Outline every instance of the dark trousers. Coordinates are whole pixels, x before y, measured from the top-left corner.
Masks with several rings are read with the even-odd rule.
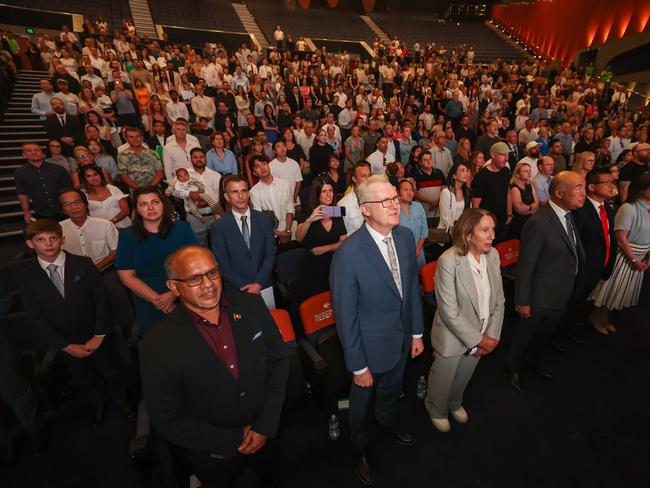
[[[381,426],[392,428],[397,427],[396,408],[403,380],[407,357],[407,353],[403,351],[402,356],[395,367],[389,371],[382,373],[373,373],[373,385],[368,388],[362,388],[353,383],[351,388],[349,409],[350,419],[351,440],[355,448],[363,452],[367,449],[369,431],[372,425],[373,415],[372,408],[374,399],[374,416]]]
[[[558,325],[564,314],[564,310],[539,310],[533,309],[529,319],[518,319],[518,327],[507,354],[507,363],[511,372],[519,372],[524,364],[527,363],[537,366],[542,349],[550,342],[556,330]]]
[[[28,432],[34,432],[38,430],[38,424],[37,420],[38,410],[37,401],[31,386],[27,383],[18,370],[19,351],[13,341],[6,337],[0,326],[0,399],[9,406],[22,428]],[[2,414],[0,412],[0,445],[5,445],[11,442],[13,436],[10,428],[3,420]]]
[[[64,352],[60,352],[68,370],[72,384],[78,386],[89,396],[96,406],[102,405],[106,398],[106,388],[114,405],[123,408],[127,406],[126,393],[126,386],[120,366],[115,354],[114,336],[107,335],[99,348],[90,356],[83,358],[76,358]]]
[[[254,454],[245,456],[239,454],[231,460],[217,459],[206,453],[190,453],[189,458],[201,483],[202,488],[251,488],[255,487],[270,488],[280,487],[279,478],[280,456],[279,443],[269,439],[264,447]]]

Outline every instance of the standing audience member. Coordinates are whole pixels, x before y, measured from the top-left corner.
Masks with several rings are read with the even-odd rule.
[[[553,376],[540,362],[540,355],[553,336],[578,283],[578,275],[584,264],[584,248],[576,231],[572,211],[582,207],[586,198],[583,178],[577,172],[559,172],[551,182],[549,204],[543,207],[529,219],[523,229],[515,285],[515,310],[520,317],[518,328],[508,351],[507,360],[511,385],[521,394],[526,394],[526,387],[522,375],[522,369],[529,364],[536,373],[548,380]]]
[[[278,478],[280,461],[272,440],[278,429],[289,371],[288,354],[272,317],[261,299],[249,293],[223,293],[219,266],[210,250],[197,246],[185,246],[166,257],[165,266],[167,276],[166,285],[179,305],[139,346],[144,397],[153,424],[166,439],[183,450],[203,487],[237,486],[241,474],[248,468],[254,468],[259,486],[272,488],[280,486]]]
[[[295,213],[293,196],[290,183],[283,179],[274,177],[271,173],[268,162],[262,156],[255,156],[249,163],[251,169],[259,179],[258,183],[253,186],[250,191],[250,200],[254,209],[267,212],[271,212],[274,216],[277,222],[274,229],[274,234],[278,238],[278,244],[286,244],[291,240],[292,232],[292,226]]]
[[[374,471],[368,460],[370,426],[374,418],[398,445],[411,446],[417,441],[414,436],[401,430],[397,414],[397,406],[408,356],[415,357],[423,352],[423,322],[418,280],[418,268],[415,255],[415,240],[409,230],[399,226],[399,198],[395,189],[384,175],[375,175],[355,188],[365,224],[340,247],[332,262],[330,281],[336,326],[343,349],[347,369],[354,375],[350,396],[350,431],[354,449],[353,467],[361,482],[367,486],[374,482]]]
[[[61,166],[45,162],[43,151],[37,143],[25,142],[22,146],[22,153],[27,162],[14,171],[14,177],[17,196],[22,209],[24,222],[28,224],[34,219],[50,218],[51,219],[60,220],[64,217],[56,197],[60,189],[73,187],[73,183],[70,174]]]
[[[570,306],[568,312],[569,324],[567,324],[569,331],[576,321],[583,321],[587,318],[586,307],[588,297],[600,281],[605,281],[611,276],[618,250],[614,219],[615,211],[608,203],[613,197],[614,182],[609,170],[605,168],[598,168],[588,173],[586,181],[587,198],[583,207],[573,212],[577,230],[585,250],[585,266],[583,274],[583,286],[580,294],[575,298],[573,306]],[[608,320],[603,308],[596,308],[590,315],[590,320],[598,332],[605,335],[615,330]]]
[[[357,161],[350,171],[350,181],[352,188],[344,197],[340,199],[337,205],[345,209],[345,214],[343,218],[348,237],[362,226],[364,220],[360,210],[359,203],[355,189],[362,183],[368,179],[371,175],[371,168],[369,163],[365,161]]]
[[[533,185],[537,194],[539,205],[546,205],[549,199],[549,188],[552,180],[555,167],[554,159],[550,156],[543,156],[537,161],[538,173],[533,179]]]
[[[468,209],[459,219],[453,229],[453,246],[439,257],[437,263],[435,279],[436,309],[431,332],[431,341],[434,352],[434,361],[429,374],[427,394],[425,406],[435,428],[441,432],[450,431],[449,414],[459,423],[467,423],[468,415],[462,404],[464,392],[481,357],[491,353],[499,343],[505,308],[505,300],[501,276],[499,254],[492,246],[496,221],[494,215],[484,209]]]
[[[472,207],[485,209],[493,213],[497,219],[497,224],[495,238],[495,244],[507,239],[509,226],[513,216],[509,211],[512,207],[509,188],[510,172],[506,165],[510,150],[506,143],[498,142],[490,148],[489,153],[491,157],[487,165],[482,168],[472,180]]]
[[[120,178],[123,183],[128,186],[131,192],[143,186],[156,186],[161,182],[165,175],[162,163],[156,152],[143,146],[143,134],[141,129],[133,127],[127,127],[125,131],[128,147],[118,154],[118,169]]]
[[[620,180],[621,200],[622,202],[626,202],[628,198],[628,191],[632,181],[641,175],[646,174],[650,171],[649,165],[650,161],[650,144],[646,143],[640,143],[635,145],[632,151],[632,159],[621,168],[619,180]]]
[[[399,180],[397,189],[400,200],[400,212],[399,225],[409,228],[412,232],[415,240],[416,248],[416,258],[419,269],[426,263],[424,249],[424,245],[428,236],[428,231],[426,215],[424,209],[420,203],[414,200],[416,192],[416,186],[414,180],[407,178],[403,178]]]
[[[607,281],[598,283],[591,296],[598,310],[601,323],[610,331],[615,331],[605,311],[620,310],[638,305],[644,276],[650,264],[650,175],[646,173],[637,177],[630,186],[628,201],[621,206],[616,214],[614,227],[619,250],[611,275]]]
[[[46,116],[44,124],[48,139],[52,139],[59,140],[62,144],[63,154],[67,156],[72,156],[73,148],[82,141],[82,127],[78,116],[68,114],[65,109],[65,105],[63,100],[55,96],[50,101],[52,108],[52,113]]]
[[[19,281],[28,322],[34,326],[38,339],[49,349],[62,352],[61,356],[67,368],[72,383],[80,387],[93,403],[90,421],[93,426],[101,423],[105,413],[107,387],[112,401],[128,418],[133,415],[126,398],[126,387],[113,348],[106,294],[99,272],[90,259],[62,251],[63,232],[61,226],[55,220],[39,219],[29,224],[26,229],[27,245],[36,252],[37,259],[26,266]]]
[[[275,260],[276,246],[272,220],[261,212],[251,209],[249,202],[249,191],[246,179],[241,175],[225,175],[222,186],[227,211],[222,218],[215,222],[211,227],[212,239],[211,247],[219,263],[224,286],[226,290],[259,294],[264,290],[271,290],[271,274]]]
[[[100,167],[93,165],[82,167],[80,173],[81,187],[85,192],[88,200],[89,210],[89,214],[94,217],[105,219],[114,224],[118,229],[130,227],[131,223],[128,196],[118,188],[107,183]]]
[[[345,225],[341,217],[333,217],[327,213],[328,208],[334,208],[334,189],[330,181],[320,175],[314,179],[310,187],[309,200],[309,206],[313,210],[306,220],[298,225],[296,229],[296,240],[302,244],[309,253],[301,273],[301,293],[306,298],[329,289],[329,281],[330,267],[333,255],[347,236]]]
[[[185,245],[196,243],[196,238],[189,224],[185,222],[172,220],[172,210],[162,191],[158,187],[145,186],[137,189],[133,194],[134,214],[132,227],[121,231],[116,254],[115,265],[121,280],[132,293],[135,306],[137,323],[141,334],[145,335],[166,315],[175,309],[176,296],[165,287],[165,274],[162,264],[165,258],[173,251]]]
[[[539,203],[535,188],[532,183],[532,173],[530,164],[522,160],[514,168],[510,182],[510,200],[513,208],[508,212],[514,214],[509,229],[509,239],[520,239],[522,227],[528,219],[539,207]]]

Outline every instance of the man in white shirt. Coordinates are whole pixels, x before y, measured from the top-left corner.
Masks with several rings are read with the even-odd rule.
[[[274,149],[276,154],[276,158],[272,160],[269,164],[271,174],[275,177],[283,179],[290,183],[294,202],[297,202],[298,196],[303,179],[299,164],[294,160],[286,156],[287,152],[285,142],[281,140],[277,140],[274,144]]]
[[[187,107],[185,103],[179,101],[178,93],[174,90],[170,90],[169,94],[171,98],[171,102],[166,103],[165,109],[169,118],[174,122],[178,119],[181,118],[185,120],[189,120],[189,113]]]
[[[39,116],[40,120],[45,120],[46,116],[54,112],[53,111],[50,101],[55,96],[54,94],[52,85],[49,80],[43,80],[39,81],[41,92],[35,93],[32,98],[31,112]]]
[[[532,171],[532,179],[538,174],[537,162],[539,158],[540,154],[540,148],[541,144],[535,141],[530,141],[526,146],[526,156],[522,158],[519,162],[529,163]],[[509,169],[511,169],[513,172],[515,167]]]
[[[339,85],[335,94],[339,97],[338,105],[342,108],[346,107],[346,102],[348,98],[347,94],[343,91],[343,89],[342,85]]]
[[[208,87],[211,88],[217,86],[219,86],[220,82],[219,76],[219,72],[215,64],[210,62],[210,60],[206,57],[203,61],[204,63],[200,70],[200,75],[205,81]],[[219,66],[220,70],[222,68]]]
[[[208,119],[208,126],[213,129],[213,124],[216,113],[216,107],[212,98],[205,95],[203,86],[200,83],[195,86],[196,92],[196,96],[191,99],[191,106],[196,118],[204,117]]]
[[[348,235],[352,234],[363,224],[364,220],[359,207],[359,203],[354,189],[366,180],[371,176],[371,167],[369,163],[365,161],[359,161],[352,168],[352,178],[353,189],[340,199],[337,205],[345,208],[345,216],[343,216],[344,224]]]
[[[81,77],[81,81],[82,85],[85,80],[89,81],[92,85],[93,92],[96,87],[100,86],[106,88],[102,77],[96,75],[94,68],[91,64],[85,64],[84,67],[86,74]]]
[[[252,187],[250,191],[250,200],[254,209],[262,211],[272,211],[278,221],[278,225],[274,232],[279,244],[285,244],[291,240],[292,233],[291,229],[295,212],[293,196],[290,184],[286,181],[280,178],[274,178],[270,170],[269,165],[263,156],[254,156],[249,163],[251,171],[259,178],[259,182]]]
[[[538,132],[535,128],[534,130],[533,121],[529,118],[525,123],[525,128],[519,132],[518,140],[521,145],[526,146],[530,142],[535,140],[539,137]]]
[[[88,202],[84,193],[75,189],[59,194],[58,199],[63,211],[69,218],[60,223],[63,230],[63,250],[76,255],[90,257],[99,270],[105,269],[112,265],[115,258],[118,241],[118,230],[110,221],[89,216],[87,207]]]
[[[173,125],[172,130],[173,136],[168,138],[163,151],[163,165],[166,181],[171,182],[174,177],[176,169],[185,168],[189,169],[191,165],[190,153],[192,149],[201,147],[197,138],[187,134],[187,122],[183,119],[178,119]]]
[[[295,133],[295,140],[297,144],[301,146],[305,155],[307,161],[309,161],[309,151],[313,144],[317,134],[314,133],[314,126],[313,121],[305,120],[303,126],[303,130]]]
[[[435,134],[434,144],[430,150],[433,162],[433,167],[440,170],[446,178],[453,165],[453,161],[450,150],[445,145],[446,139],[445,132],[440,131]]]
[[[395,157],[388,152],[388,138],[381,136],[377,142],[377,150],[371,154],[366,159],[371,166],[372,175],[385,174],[386,165],[395,161]]]
[[[214,213],[214,209],[203,199],[198,191],[178,191],[174,190],[173,195],[184,200],[189,199],[193,200],[198,208],[204,221],[199,219],[190,212],[186,202],[185,204],[186,218],[197,238],[199,245],[208,246],[208,238],[210,226],[221,216]],[[206,167],[207,162],[206,155],[200,147],[191,149],[190,154],[191,167],[187,170],[191,179],[195,179],[202,182],[205,188],[205,193],[212,197],[213,201],[219,201],[221,175],[217,172]]]

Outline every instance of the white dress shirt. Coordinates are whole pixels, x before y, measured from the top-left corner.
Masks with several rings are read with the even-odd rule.
[[[246,218],[249,230],[249,234],[252,235],[252,230],[251,211],[250,206],[246,208],[246,212],[242,214],[237,212],[233,210],[232,214],[233,214],[236,223],[238,227],[240,232],[243,236],[242,226],[242,222],[241,218],[244,216],[248,217]]]
[[[478,262],[470,251],[467,255],[478,297],[479,317],[482,322],[481,333],[482,335],[487,328],[489,316],[489,308],[491,293],[490,284],[487,269],[487,255],[481,254]]]
[[[395,157],[388,152],[383,153],[377,149],[376,151],[369,155],[366,159],[367,162],[371,164],[372,175],[385,174],[386,165],[395,161]]]
[[[285,180],[290,184],[292,195],[295,191],[296,183],[303,181],[303,177],[298,163],[294,160],[290,158],[286,158],[284,162],[276,158],[269,163],[270,171],[274,178],[280,178]]]
[[[40,266],[42,267],[49,279],[49,272],[47,269],[49,265],[54,264],[58,266],[57,271],[63,283],[65,284],[65,252],[62,251],[56,259],[52,262],[48,262],[43,260],[39,257],[37,258]]]
[[[274,177],[270,185],[260,181],[252,187],[249,194],[251,203],[254,209],[262,211],[272,210],[279,221],[277,231],[292,230],[287,228],[286,214],[295,214],[293,195],[290,183],[283,179]]]
[[[563,209],[556,204],[551,200],[549,200],[548,203],[557,215],[563,228],[568,236],[568,231],[566,219],[566,215],[568,212]]]
[[[95,264],[103,259],[112,251],[117,250],[118,238],[119,234],[117,229],[110,221],[100,218],[89,216],[80,228],[70,219],[66,219],[60,223],[63,230],[64,242],[62,247],[65,251],[76,255],[90,257]]]
[[[357,197],[353,190],[338,201],[337,206],[345,208],[345,215],[343,219],[348,237],[350,235],[360,228],[364,221],[363,216],[361,213]]]
[[[169,182],[173,180],[175,176],[175,171],[180,168],[184,168],[188,169],[192,167],[191,164],[190,152],[192,149],[201,147],[198,141],[195,137],[187,137],[185,149],[181,148],[175,139],[168,138],[163,150],[163,164],[165,175],[165,179]]]
[[[191,178],[201,181],[205,188],[205,192],[218,202],[219,200],[220,184],[221,176],[218,172],[206,167],[203,173],[199,173],[192,167],[188,169],[188,173]],[[203,214],[209,214],[213,212],[213,208],[209,207],[200,208],[199,211]],[[181,198],[186,198],[190,196],[188,191],[186,195],[181,196]],[[189,211],[186,204],[185,205],[185,209],[188,213]],[[214,214],[215,219],[219,217],[217,214]]]
[[[185,120],[189,120],[189,113],[187,107],[185,103],[179,101],[175,103],[171,102],[167,103],[165,107],[167,114],[173,122],[180,118],[184,118]]]

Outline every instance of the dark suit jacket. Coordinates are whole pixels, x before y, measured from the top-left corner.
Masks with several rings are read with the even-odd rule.
[[[293,114],[295,114],[300,111],[304,108],[304,101],[300,93],[298,96],[297,102],[293,94],[292,94],[290,90],[288,94],[285,92],[286,97],[290,107]]]
[[[517,162],[527,155],[524,148],[521,144],[516,144],[517,153],[513,152],[509,153],[508,160],[511,170],[515,170],[514,169],[517,163]]]
[[[249,250],[246,246],[238,225],[232,212],[228,212],[211,225],[212,249],[218,261],[224,283],[229,289],[238,290],[243,286],[250,283],[258,283],[264,288],[271,286],[271,275],[276,253],[276,246],[271,219],[259,211],[251,209],[250,226],[251,233]]]
[[[155,135],[147,138],[145,142],[149,148],[155,151],[157,146],[161,144],[160,143],[158,139]],[[165,133],[164,137],[164,141],[163,148],[166,143],[169,136],[169,134]]]
[[[613,208],[606,204],[605,206],[609,224],[610,256],[605,264],[606,244],[599,213],[587,198],[583,207],[573,212],[576,227],[584,247],[586,259],[586,265],[584,271],[584,287],[586,293],[590,293],[599,281],[608,279],[613,269],[617,252],[617,242],[614,227],[614,221],[615,213]]]
[[[35,326],[39,340],[49,348],[62,349],[72,343],[78,344],[84,343],[94,335],[108,334],[109,311],[104,287],[100,275],[90,258],[66,253],[64,272],[65,299],[61,296],[49,277],[47,271],[42,268],[37,260],[26,266],[22,273],[20,284],[23,302],[29,323]]]
[[[395,153],[395,161],[401,161],[400,148],[400,144],[399,140],[392,140],[392,144],[394,145]],[[409,161],[405,162],[402,162],[405,164]]]
[[[577,257],[573,250],[568,235],[553,208],[549,204],[542,207],[530,217],[523,226],[515,289],[515,305],[530,306],[538,310],[564,310],[576,287],[580,286],[581,273],[584,269],[584,251],[578,234],[576,235]],[[577,264],[579,270],[578,277],[574,273]]]
[[[396,366],[403,352],[410,349],[413,334],[423,334],[423,320],[413,233],[407,227],[397,226],[392,231],[400,268],[403,299],[401,298],[392,275],[377,245],[364,224],[359,230],[349,236],[334,254],[330,272],[330,280],[336,325],[343,349],[348,370],[357,371],[367,367],[375,374],[389,371]]]
[[[79,117],[68,114],[66,114],[66,123],[65,127],[62,126],[57,115],[49,115],[44,122],[44,126],[49,139],[55,139],[59,140],[63,137],[72,137],[77,145],[82,142],[83,130]]]
[[[237,455],[237,448],[243,440],[243,426],[251,425],[255,432],[271,437],[275,436],[284,399],[289,367],[287,352],[278,330],[268,310],[259,296],[245,293],[223,294],[229,302],[228,309],[238,356],[239,380],[235,379],[194,326],[186,309],[180,305],[160,322],[139,344],[143,393],[152,422],[165,438],[177,445],[190,451],[192,456],[231,459]]]

